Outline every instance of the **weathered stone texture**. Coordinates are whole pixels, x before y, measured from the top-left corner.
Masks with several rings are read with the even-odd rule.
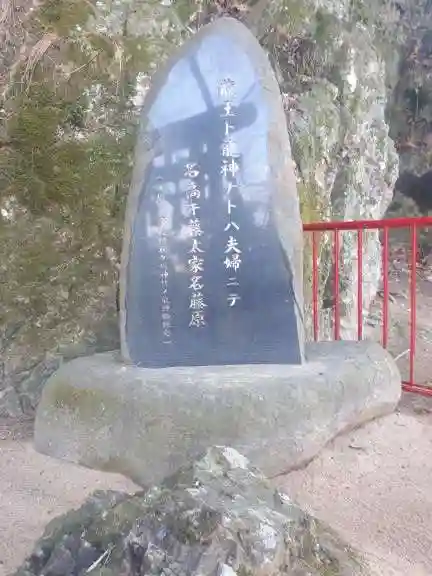
[[[29,558],[14,576],[80,576],[86,574],[97,576],[136,576],[140,575],[193,576],[357,576],[370,574],[365,561],[337,534],[324,524],[304,512],[286,495],[272,488],[260,471],[252,466],[245,457],[230,447],[212,447],[196,461],[147,492],[129,496],[113,493],[97,493],[86,502],[83,507],[51,522]]]
[[[116,354],[107,353],[74,360],[62,366],[48,381],[44,389],[35,424],[35,446],[38,451],[93,468],[122,473],[141,485],[148,485],[158,481],[213,444],[231,445],[253,460],[267,475],[274,476],[296,467],[312,458],[337,434],[379,416],[392,412],[400,399],[401,387],[399,371],[390,355],[377,344],[338,342],[307,346],[308,361],[303,366],[265,365],[146,369],[123,364]]]

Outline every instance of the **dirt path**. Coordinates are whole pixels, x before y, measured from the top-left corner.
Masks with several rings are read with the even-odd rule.
[[[277,484],[306,509],[333,526],[352,544],[364,552],[371,561],[380,576],[430,576],[432,572],[432,492],[430,483],[432,476],[432,417],[426,401],[408,398],[399,412],[371,423],[347,435],[339,437],[314,461],[305,469],[277,479]]]
[[[277,479],[277,484],[302,505],[340,531],[346,539],[365,553],[372,560],[378,576],[430,576],[432,572],[432,491],[430,485],[432,474],[432,400],[405,395],[399,413],[369,424],[365,427],[339,438],[305,469]],[[22,562],[50,519],[72,508],[77,508],[94,489],[114,489],[134,492],[137,486],[119,476],[93,471],[48,458],[36,453],[28,440],[9,440],[0,440],[0,535],[0,576],[6,576]]]

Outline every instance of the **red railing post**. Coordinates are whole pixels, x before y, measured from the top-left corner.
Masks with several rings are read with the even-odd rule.
[[[382,338],[382,344],[384,348],[387,348],[388,342],[388,315],[389,293],[389,230],[387,226],[384,226],[383,245],[383,315]]]
[[[318,296],[319,298],[318,289],[318,265],[317,242],[317,232],[313,231],[312,234],[312,289],[313,311],[313,329],[314,341],[318,340],[319,331],[318,316]]]
[[[340,340],[340,317],[339,298],[340,294],[339,285],[339,232],[338,228],[334,228],[334,297],[335,301],[334,306],[334,334],[335,340]]]
[[[416,222],[410,224],[411,238],[411,259],[410,282],[410,342],[409,365],[409,384],[414,386],[414,361],[416,342],[416,290],[417,258],[417,231]]]
[[[357,271],[358,281],[358,292],[357,313],[358,335],[358,340],[363,340],[363,229],[359,229],[357,236],[357,263],[358,267]]]

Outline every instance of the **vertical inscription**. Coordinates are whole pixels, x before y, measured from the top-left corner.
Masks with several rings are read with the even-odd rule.
[[[234,103],[235,93],[234,95],[235,83],[231,78],[225,78],[219,83],[218,94],[222,109],[221,118],[223,122],[223,139],[221,147],[222,162],[221,167],[221,175],[223,180],[224,198],[227,210],[227,222],[225,227],[226,239],[223,261],[227,274],[226,288],[228,293],[227,302],[229,307],[234,307],[240,299],[237,290],[239,286],[238,273],[242,263],[242,251],[236,235],[240,228],[235,219],[235,211],[237,207],[233,200],[233,195],[238,188],[238,180],[237,176],[239,171],[238,156],[236,152],[236,145],[232,137],[234,127],[233,123],[236,115],[236,107]]]
[[[162,342],[165,344],[172,344],[171,304],[168,293],[168,277],[167,254],[167,233],[169,225],[168,218],[161,216],[159,220],[159,232],[158,236],[159,244],[158,248],[159,252],[161,293],[161,313],[162,333],[163,337]],[[162,190],[160,183],[157,186],[157,193],[158,213],[161,213]]]
[[[191,242],[191,246],[188,252],[188,269],[190,276],[190,283],[189,288],[190,292],[189,307],[191,313],[189,327],[199,328],[206,325],[205,312],[206,304],[203,291],[204,287],[203,281],[204,263],[204,252],[201,239],[203,232],[201,227],[200,210],[201,191],[196,180],[200,173],[197,163],[187,163],[185,169],[184,176],[189,180],[186,194],[188,217],[188,223]]]

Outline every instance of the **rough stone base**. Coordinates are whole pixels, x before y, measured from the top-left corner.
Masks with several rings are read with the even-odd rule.
[[[377,344],[365,342],[327,342],[307,346],[308,361],[304,366],[263,365],[152,369],[145,369],[123,364],[117,353],[105,353],[77,359],[63,365],[46,383],[37,412],[35,426],[35,447],[40,452],[92,468],[121,473],[143,486],[159,482],[212,445],[230,445],[249,458],[270,477],[300,466],[310,460],[336,435],[376,417],[392,412],[400,399],[401,381],[397,367],[390,355]]]
[[[14,576],[161,576],[363,576],[370,575],[369,567],[362,556],[329,527],[302,510],[285,494],[274,489],[258,469],[252,466],[245,457],[230,447],[212,447],[198,460],[185,467],[156,487],[132,496],[115,492],[96,492],[81,507],[51,521],[30,555]]]

